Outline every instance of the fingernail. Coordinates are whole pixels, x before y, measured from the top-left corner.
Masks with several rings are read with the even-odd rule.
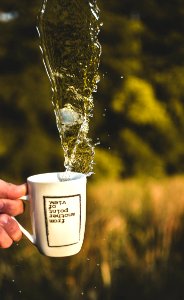
[[[27,190],[26,184],[22,184],[18,186],[19,189],[22,194],[25,195]]]

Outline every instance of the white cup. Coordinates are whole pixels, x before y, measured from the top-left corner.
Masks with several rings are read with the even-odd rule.
[[[28,199],[30,202],[30,211],[33,233],[32,235],[18,223],[21,230],[33,244],[35,244],[41,253],[47,256],[56,257],[63,257],[73,255],[79,252],[82,246],[84,237],[86,217],[86,175],[80,173],[70,172],[56,172],[52,173],[39,174],[28,177],[27,181],[28,185],[28,196],[24,198],[24,200]]]

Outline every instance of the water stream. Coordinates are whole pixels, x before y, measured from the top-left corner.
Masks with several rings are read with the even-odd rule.
[[[92,173],[93,169],[94,151],[94,146],[88,136],[90,118],[92,117],[93,105],[93,94],[96,90],[99,79],[98,69],[101,51],[101,47],[98,41],[98,35],[100,27],[99,10],[95,0],[44,0],[42,8],[39,17],[38,30],[40,38],[40,47],[43,55],[43,59],[46,70],[50,80],[53,94],[52,101],[56,118],[56,121],[64,153],[64,163],[66,171],[74,171],[84,173],[88,175]]]

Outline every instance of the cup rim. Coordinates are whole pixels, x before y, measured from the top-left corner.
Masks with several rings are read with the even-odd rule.
[[[82,178],[86,178],[86,175],[82,173],[65,171],[63,172],[54,172],[42,173],[29,176],[27,179],[28,182],[37,183],[47,184],[50,183],[65,183],[82,179]]]

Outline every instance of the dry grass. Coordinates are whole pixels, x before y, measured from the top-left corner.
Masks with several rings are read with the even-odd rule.
[[[102,267],[102,275],[104,284],[110,284],[110,274],[115,269],[120,267],[126,265],[142,272],[154,272],[158,264],[165,264],[169,257],[173,239],[182,226],[182,217],[184,214],[184,177],[165,178],[160,181],[151,179],[147,180],[130,180],[115,182],[101,182],[97,184],[89,186],[88,204],[89,208],[88,214],[87,231],[88,235],[85,245],[86,251],[90,253],[92,248],[97,247],[101,257]],[[104,263],[107,271],[104,273]],[[108,263],[109,269],[107,267]]]
[[[39,254],[37,250],[25,239],[21,242],[19,247],[14,247],[14,256],[11,249],[2,253],[1,258],[6,274],[0,271],[1,290],[3,290],[3,283],[6,277],[6,282],[11,282],[11,278],[16,277],[16,281],[28,288],[30,284],[38,288],[26,294],[27,288],[24,289],[25,299],[33,299],[39,293],[39,299],[49,299],[49,293],[58,299],[76,300],[85,299],[91,300],[134,299],[139,293],[139,298],[143,300],[163,299],[162,300],[184,299],[183,291],[184,247],[184,176],[159,180],[148,179],[144,180],[135,179],[120,181],[107,181],[95,183],[88,183],[87,209],[87,220],[84,244],[80,253],[72,257],[64,259],[50,259]],[[19,260],[24,262],[24,267],[17,275],[15,266]],[[8,295],[14,295],[13,286],[8,291]],[[43,292],[42,285],[44,281],[48,289]],[[26,277],[25,273],[35,275]],[[176,297],[172,293],[176,293],[180,296]]]

